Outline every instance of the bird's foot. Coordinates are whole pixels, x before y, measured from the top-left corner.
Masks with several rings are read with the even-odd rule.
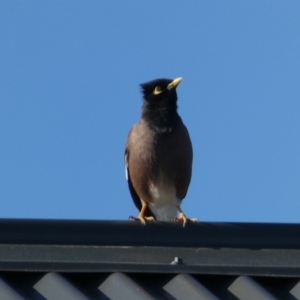
[[[146,221],[152,222],[156,222],[155,221],[154,217],[150,216],[152,217],[148,217],[139,215],[138,217],[131,216],[128,218],[135,221],[139,221],[144,225],[146,225]]]
[[[177,222],[182,222],[183,224],[183,226],[184,228],[188,220],[189,221],[190,221],[194,223],[199,223],[198,219],[197,218],[193,218],[189,219],[186,217],[184,213],[180,212],[179,217],[174,217],[173,220]]]

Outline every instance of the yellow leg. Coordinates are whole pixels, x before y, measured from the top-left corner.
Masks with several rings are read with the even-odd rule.
[[[145,212],[147,208],[147,203],[143,202],[142,203],[142,207],[138,217],[135,217],[131,216],[128,218],[136,221],[140,221],[143,225],[146,225],[146,221],[155,221],[155,219],[151,216],[152,217],[148,217],[144,216]]]
[[[184,228],[188,220],[193,222],[195,223],[199,223],[198,219],[196,218],[194,218],[188,219],[180,207],[181,206],[177,206],[177,208],[179,212],[179,217],[174,217],[173,219],[178,222],[182,222],[183,224],[183,226]]]

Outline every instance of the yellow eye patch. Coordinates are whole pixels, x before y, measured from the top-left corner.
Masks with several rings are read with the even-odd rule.
[[[158,95],[158,94],[162,93],[163,90],[162,90],[160,86],[159,86],[155,87],[155,88],[153,92],[154,95]]]

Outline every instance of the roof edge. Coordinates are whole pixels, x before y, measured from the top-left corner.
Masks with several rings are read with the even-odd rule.
[[[300,249],[300,224],[249,223],[213,223],[201,222],[197,224],[192,223],[188,223],[184,229],[181,224],[170,222],[156,222],[143,225],[138,222],[128,221],[105,221],[83,220],[51,220],[29,219],[0,219],[0,244],[68,245],[105,246],[134,246],[179,247],[230,248],[265,249]]]

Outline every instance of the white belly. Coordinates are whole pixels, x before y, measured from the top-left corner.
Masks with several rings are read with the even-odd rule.
[[[180,203],[179,198],[177,200],[175,187],[164,183],[163,181],[160,181],[158,185],[150,184],[149,190],[152,198],[152,203],[148,205],[150,209],[155,216],[157,221],[173,221],[173,218],[178,215],[178,211],[177,207]]]

